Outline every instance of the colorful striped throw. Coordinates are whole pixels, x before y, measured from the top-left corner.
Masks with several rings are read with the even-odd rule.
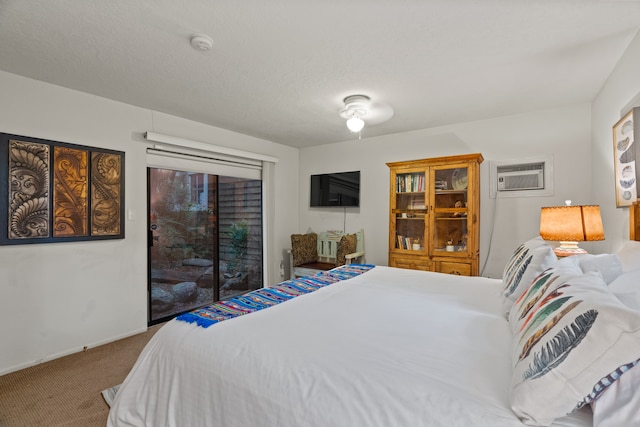
[[[291,279],[269,287],[262,288],[215,303],[177,316],[177,320],[195,324],[205,328],[222,321],[273,306],[301,295],[306,294],[339,281],[350,279],[374,268],[372,264],[352,264],[343,266],[311,276]]]

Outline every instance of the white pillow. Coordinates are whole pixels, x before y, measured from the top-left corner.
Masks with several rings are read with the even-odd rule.
[[[609,288],[614,295],[619,298],[620,301],[628,307],[635,310],[640,310],[640,268],[632,271],[622,274],[615,280],[609,284]]]
[[[626,372],[621,369],[619,378],[609,385],[597,399],[591,403],[593,414],[594,427],[640,426],[640,390],[638,390],[638,384],[640,384],[640,364],[636,363],[633,367],[626,366]]]
[[[622,273],[622,266],[620,258],[617,254],[581,254],[576,256],[578,258],[579,264],[583,272],[595,271],[599,271],[607,284],[611,283],[614,280]]]
[[[622,266],[622,271],[626,272],[638,269],[640,268],[640,242],[636,241],[627,241],[619,251],[618,249],[617,255],[619,256]]]
[[[597,383],[623,365],[637,360],[640,354],[640,312],[628,309],[611,292],[598,272],[594,271],[577,276],[555,271],[551,267],[528,291],[526,295],[513,306],[511,316],[516,323],[513,336],[513,370],[511,400],[512,409],[526,425],[549,425],[557,418],[562,417],[589,403],[591,393]]]
[[[538,236],[524,243],[517,248],[506,265],[503,274],[503,284],[504,288],[503,295],[512,302],[518,299],[527,288],[532,280],[555,262],[557,258],[551,246]]]

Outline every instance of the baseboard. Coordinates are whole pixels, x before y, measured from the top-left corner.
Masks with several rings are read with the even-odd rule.
[[[30,361],[1,370],[0,371],[0,376],[25,369],[63,357],[90,349],[136,335],[147,331],[148,327],[128,332],[127,333],[110,338],[92,343],[85,346],[72,348],[72,349],[50,355],[45,357]]]

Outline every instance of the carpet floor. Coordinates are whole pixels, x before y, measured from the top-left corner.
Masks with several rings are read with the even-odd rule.
[[[143,333],[15,372],[0,376],[0,427],[26,427],[35,426],[58,427],[105,427],[109,409],[101,391],[122,383],[135,362],[139,354],[148,341],[163,324],[151,327]]]

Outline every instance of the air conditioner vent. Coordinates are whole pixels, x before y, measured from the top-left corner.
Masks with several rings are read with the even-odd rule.
[[[544,171],[544,162],[538,162],[534,163],[519,164],[509,165],[497,166],[498,173],[509,172],[515,172],[532,171],[530,170],[536,171],[540,171],[540,170]]]
[[[545,162],[536,162],[534,163],[514,164],[497,166],[497,192],[508,191],[537,190],[545,190],[544,179],[544,174]]]

